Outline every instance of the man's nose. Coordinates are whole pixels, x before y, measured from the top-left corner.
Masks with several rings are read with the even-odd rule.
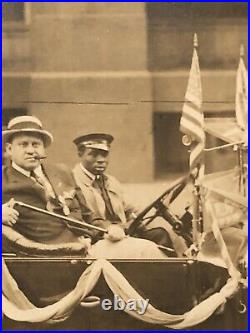
[[[97,162],[100,163],[104,163],[108,160],[107,159],[105,156],[101,156],[101,155],[97,157]]]
[[[35,151],[35,149],[33,145],[31,144],[29,145],[27,145],[26,148],[26,152],[30,154],[33,154]]]

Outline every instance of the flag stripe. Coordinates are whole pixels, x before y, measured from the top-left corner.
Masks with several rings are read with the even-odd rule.
[[[193,150],[191,155],[190,153],[190,168],[191,170],[195,167],[200,163],[200,165],[202,161],[203,163],[203,154],[202,154],[204,147],[203,143],[199,143]]]
[[[197,103],[193,103],[195,102],[186,98],[185,99],[185,104],[183,105],[188,106],[192,107],[191,108],[199,113],[200,113],[200,106],[196,104],[199,104]]]
[[[203,124],[203,114],[200,112],[192,108],[190,105],[186,104],[183,107],[183,116],[188,115],[189,117],[193,117],[193,119],[197,121],[201,124]]]
[[[195,124],[191,121],[187,119],[186,119],[184,124],[185,125],[181,124],[181,129],[186,132],[188,132],[188,134],[192,136],[195,140],[199,142],[204,140],[204,132],[199,126]]]
[[[189,92],[187,91],[185,95],[185,101],[190,102],[192,102],[197,108],[201,108],[202,101],[199,99],[200,97],[199,95],[192,93],[194,92]],[[197,86],[196,90],[198,88]],[[201,90],[200,93],[201,95]]]
[[[187,112],[183,113],[182,119],[182,123],[186,124],[184,123],[187,121],[193,122],[196,125],[200,127],[203,125],[203,121],[202,117],[199,116],[199,114],[197,118],[196,115],[191,108],[189,113]],[[185,107],[185,111],[188,111],[188,108]],[[200,119],[198,118],[200,117]]]

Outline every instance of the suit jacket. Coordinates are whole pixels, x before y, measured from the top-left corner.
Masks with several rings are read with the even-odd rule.
[[[76,184],[80,187],[88,208],[94,213],[101,218],[98,222],[100,226],[107,227],[111,222],[106,221],[105,210],[105,204],[103,199],[99,191],[93,185],[93,181],[83,170],[79,163],[73,168],[73,173]],[[105,186],[107,190],[115,214],[119,217],[120,221],[117,221],[124,227],[126,227],[126,222],[133,218],[131,214],[137,212],[136,208],[132,205],[126,202],[125,202],[123,194],[122,187],[118,180],[114,177],[109,175],[104,175],[105,179]]]
[[[43,170],[49,181],[56,195],[56,199],[52,202],[54,212],[64,215],[63,206],[58,197],[62,196],[64,200],[64,205],[66,204],[70,212],[70,216],[80,220],[84,219],[87,223],[92,221],[92,213],[86,206],[80,192],[77,188],[71,173],[67,169],[64,165],[43,165]],[[57,240],[64,241],[74,241],[76,232],[70,232],[66,224],[60,219],[48,216],[23,207],[17,206],[19,213],[18,220],[14,227],[19,233],[32,240],[40,242],[51,243],[57,243]],[[13,198],[18,201],[44,209],[47,207],[47,201],[43,188],[28,177],[19,172],[10,165],[2,168],[2,190],[3,204]],[[82,234],[86,233],[83,230]]]

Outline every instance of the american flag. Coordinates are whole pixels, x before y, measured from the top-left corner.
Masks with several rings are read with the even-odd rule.
[[[248,121],[248,73],[245,66],[243,58],[244,50],[243,51],[243,46],[241,46],[241,55],[237,72],[236,83],[236,97],[235,101],[236,113],[236,119],[238,124],[241,129],[247,131]]]
[[[190,170],[192,170],[197,166],[201,167],[203,164],[203,151],[205,147],[204,117],[201,107],[202,107],[202,94],[201,79],[198,56],[196,48],[197,44],[197,39],[196,34],[194,38],[195,45],[193,53],[192,61],[187,88],[185,96],[185,101],[183,107],[182,115],[180,123],[180,131],[189,137],[193,142],[191,151],[190,156]]]

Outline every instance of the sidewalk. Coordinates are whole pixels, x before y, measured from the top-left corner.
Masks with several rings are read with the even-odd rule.
[[[123,186],[125,199],[137,207],[141,210],[143,209],[155,200],[175,181],[183,175],[172,175],[167,178],[163,180],[147,183],[124,183]],[[192,200],[192,190],[191,186],[187,186],[180,195],[174,202],[171,206],[176,214],[181,213],[184,209],[189,201]]]

